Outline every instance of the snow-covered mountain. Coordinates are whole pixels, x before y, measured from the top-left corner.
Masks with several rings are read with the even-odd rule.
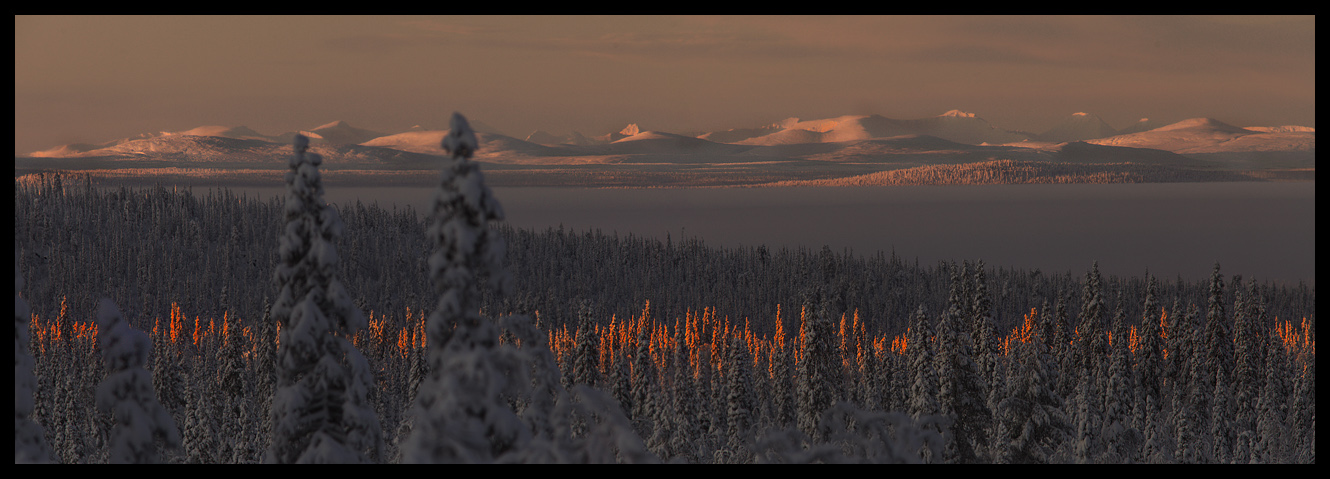
[[[1036,136],[1039,140],[1053,142],[1067,142],[1087,140],[1114,136],[1119,133],[1099,117],[1085,112],[1077,112],[1065,118],[1056,126]]]
[[[936,117],[902,120],[875,115],[853,115],[807,120],[789,118],[763,126],[715,131],[694,136],[642,129],[634,122],[617,131],[591,138],[576,132],[563,137],[536,130],[524,140],[504,135],[488,127],[476,135],[481,143],[477,160],[508,164],[667,163],[729,163],[763,161],[810,160],[854,163],[983,161],[994,158],[1079,162],[1128,162],[1195,166],[1195,160],[1218,162],[1235,168],[1288,167],[1314,167],[1315,128],[1295,126],[1241,128],[1208,118],[1197,118],[1133,133],[1153,124],[1145,119],[1119,133],[1093,114],[1075,113],[1048,131],[1038,135],[996,128],[975,114],[954,109]],[[96,144],[70,144],[32,153],[31,157],[148,160],[188,163],[279,163],[288,156],[295,131],[269,136],[246,127],[209,125],[178,132],[160,132]],[[439,142],[448,131],[417,126],[397,134],[383,134],[337,121],[299,132],[311,138],[311,146],[332,164],[390,164],[423,163],[444,155]]]
[[[1182,154],[1201,153],[1279,151],[1315,151],[1315,129],[1307,127],[1268,127],[1242,128],[1209,118],[1193,118],[1145,131],[1091,140],[1087,142],[1102,145],[1158,149]]]
[[[335,144],[359,144],[383,136],[387,134],[354,127],[341,120],[319,126],[313,129],[299,132],[315,143],[322,141]]]
[[[837,142],[910,135],[928,135],[960,143],[973,144],[997,144],[1014,142],[1028,139],[1032,136],[1025,133],[998,129],[973,113],[952,110],[935,117],[918,119],[902,120],[889,118],[878,115],[850,115],[825,119],[803,120],[792,118],[766,127],[744,130],[731,130],[707,133],[703,137],[717,141],[755,133],[759,135],[732,141],[739,144],[760,145],[775,145],[805,143]]]
[[[1166,125],[1166,124],[1159,121],[1148,118],[1141,118],[1135,123],[1117,131],[1118,135],[1128,134],[1151,130]]]

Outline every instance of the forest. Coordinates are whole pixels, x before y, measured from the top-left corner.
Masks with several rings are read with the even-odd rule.
[[[449,137],[455,161],[443,168],[434,211],[323,203],[318,156],[295,147],[284,198],[250,198],[222,190],[202,195],[180,188],[94,188],[87,175],[35,174],[15,178],[15,324],[16,462],[103,463],[419,462],[928,463],[1315,463],[1315,287],[1264,282],[1215,268],[1205,280],[1102,276],[1091,258],[1082,273],[992,268],[979,259],[922,265],[887,251],[863,255],[823,248],[710,247],[697,237],[657,239],[559,228],[539,231],[512,229],[469,156],[475,139]]]

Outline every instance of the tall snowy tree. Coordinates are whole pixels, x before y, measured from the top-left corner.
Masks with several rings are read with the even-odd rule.
[[[157,441],[162,441],[166,447],[174,449],[181,446],[180,433],[168,412],[158,403],[153,391],[150,375],[143,367],[150,349],[150,340],[145,333],[133,329],[123,317],[115,304],[105,297],[99,302],[97,317],[97,343],[108,374],[97,389],[96,400],[98,408],[113,415],[116,423],[111,431],[109,462],[114,463],[154,463],[158,461]]]
[[[1043,340],[1036,334],[1028,341],[1014,341],[1014,350],[1010,353],[1016,358],[1008,372],[1011,377],[1006,383],[1006,392],[998,407],[995,419],[995,462],[1012,464],[1039,463],[1049,463],[1070,432],[1070,426],[1062,409],[1062,400],[1057,394],[1054,385],[1048,378],[1054,368],[1054,363]]]
[[[1174,415],[1176,419],[1175,433],[1176,439],[1175,458],[1181,463],[1189,464],[1210,462],[1212,458],[1210,424],[1209,419],[1214,383],[1206,378],[1211,378],[1200,329],[1195,327],[1199,317],[1199,312],[1194,304],[1189,306],[1179,326],[1186,329],[1189,325],[1193,328],[1184,337],[1184,344],[1177,353],[1180,359],[1186,362],[1185,383],[1181,384],[1181,392],[1175,396]]]
[[[650,437],[653,426],[651,422],[658,397],[655,390],[656,382],[656,374],[653,361],[650,356],[650,335],[653,328],[649,314],[649,303],[637,328],[638,333],[632,354],[631,380],[630,391],[632,406],[631,416],[638,434],[645,438]]]
[[[1136,403],[1134,417],[1137,428],[1144,432],[1146,416],[1161,414],[1159,410],[1146,404],[1152,397],[1156,408],[1161,404],[1163,383],[1163,347],[1160,322],[1162,312],[1157,297],[1157,281],[1147,271],[1146,276],[1146,290],[1142,314],[1138,331],[1139,343],[1135,356]]]
[[[1289,442],[1287,417],[1289,393],[1285,375],[1290,369],[1281,339],[1276,334],[1269,334],[1263,337],[1268,353],[1264,371],[1265,379],[1256,404],[1256,438],[1250,462],[1255,463],[1280,463],[1288,460],[1286,447]]]
[[[277,353],[277,383],[272,405],[273,436],[264,461],[276,463],[296,463],[364,462],[371,459],[365,453],[379,448],[373,443],[380,438],[378,420],[371,405],[352,389],[363,383],[368,368],[359,365],[366,360],[347,338],[367,325],[363,313],[356,308],[336,275],[338,260],[336,243],[342,234],[343,224],[335,208],[325,203],[319,167],[323,158],[308,151],[308,138],[297,134],[289,170],[286,175],[285,227],[280,237],[279,262],[273,277],[280,290],[271,314],[281,325],[280,344]]]
[[[922,304],[916,311],[908,337],[906,351],[909,363],[907,370],[913,373],[909,387],[909,402],[908,411],[916,421],[924,416],[935,415],[940,411],[937,400],[938,382],[934,349],[934,334],[931,320],[927,316]]]
[[[496,325],[480,316],[481,283],[486,281],[501,293],[508,282],[502,266],[504,247],[501,238],[489,226],[490,221],[503,220],[503,210],[484,182],[477,164],[469,159],[479,146],[474,132],[462,115],[454,113],[441,147],[452,156],[443,168],[427,235],[434,248],[429,258],[429,272],[439,298],[426,323],[429,374],[421,384],[414,407],[415,424],[403,449],[403,461],[415,463],[457,462],[476,463],[492,462],[515,449],[531,434],[501,395],[512,387],[507,376],[512,370],[508,348],[500,348]]]
[[[597,357],[596,340],[590,305],[584,301],[579,312],[573,363],[572,384],[584,384],[590,386],[596,386],[598,370],[596,363]]]
[[[42,463],[51,462],[54,458],[53,452],[46,440],[44,428],[31,418],[35,406],[34,393],[37,386],[37,379],[34,373],[34,360],[29,351],[29,322],[31,318],[31,311],[28,304],[20,295],[24,281],[19,269],[19,254],[16,246],[15,277],[14,356],[14,402],[15,430],[14,443],[16,463]]]
[[[833,389],[837,383],[833,370],[839,370],[840,361],[833,345],[834,332],[831,320],[831,306],[825,292],[818,290],[805,300],[804,306],[807,311],[816,308],[812,314],[804,315],[810,318],[804,328],[803,347],[797,367],[799,371],[796,376],[796,418],[798,429],[816,441],[824,438],[818,427],[822,412],[832,405],[835,399]]]
[[[985,461],[989,442],[987,434],[992,422],[991,410],[987,407],[986,388],[982,375],[972,358],[972,344],[965,319],[965,310],[961,292],[963,285],[959,270],[953,268],[951,294],[937,336],[939,384],[939,406],[942,415],[952,417],[954,425],[947,443],[944,458],[953,463],[973,463]]]
[[[675,429],[669,445],[674,457],[679,457],[691,464],[699,461],[697,445],[692,440],[701,434],[696,418],[698,410],[695,383],[682,336],[681,328],[676,328],[674,340],[673,378],[671,395]]]
[[[1135,390],[1130,361],[1131,352],[1128,345],[1128,331],[1125,325],[1125,314],[1122,309],[1123,301],[1120,294],[1112,325],[1113,343],[1110,347],[1108,374],[1105,391],[1102,428],[1101,433],[1106,448],[1096,462],[1113,464],[1120,463],[1130,463],[1136,461],[1141,440],[1141,433],[1132,424],[1132,411]]]
[[[791,381],[790,352],[786,344],[786,338],[784,327],[780,317],[780,309],[777,305],[777,321],[773,344],[772,356],[770,365],[772,402],[771,407],[775,423],[779,427],[786,427],[794,421],[794,410]]]
[[[1232,377],[1233,349],[1231,317],[1226,312],[1223,282],[1219,264],[1216,262],[1211,278],[1204,334],[1205,366],[1204,387],[1212,391],[1208,405],[1210,409],[1207,423],[1210,428],[1208,434],[1212,448],[1210,455],[1212,461],[1227,463],[1232,452],[1233,440],[1233,430],[1230,423],[1233,418],[1229,388]]]
[[[995,410],[1005,389],[999,385],[1005,381],[1005,377],[998,377],[999,362],[997,357],[999,348],[999,342],[992,312],[992,301],[989,295],[984,261],[980,260],[976,264],[974,272],[969,280],[973,283],[969,289],[972,296],[969,300],[970,304],[970,328],[972,339],[974,360],[987,388],[984,392],[987,405],[991,410]]]
[[[751,460],[747,444],[749,433],[753,424],[753,409],[751,369],[748,365],[744,353],[747,348],[740,336],[736,335],[731,339],[727,348],[725,382],[727,417],[726,443],[723,449],[724,463],[745,463]],[[717,456],[722,454],[719,450]]]
[[[1264,379],[1264,353],[1266,348],[1262,330],[1266,322],[1263,302],[1259,294],[1258,283],[1252,279],[1244,296],[1240,290],[1234,293],[1241,296],[1241,301],[1235,301],[1234,323],[1234,343],[1235,363],[1233,386],[1235,409],[1234,429],[1235,435],[1245,435],[1249,438],[1255,438],[1257,409],[1246,406],[1257,402]],[[1237,462],[1246,463],[1249,458],[1237,458]]]

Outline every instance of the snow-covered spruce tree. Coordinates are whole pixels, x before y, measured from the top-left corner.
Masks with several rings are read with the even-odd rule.
[[[1266,333],[1261,339],[1265,342],[1268,352],[1264,371],[1265,379],[1256,404],[1256,438],[1250,463],[1279,463],[1288,461],[1286,445],[1290,442],[1286,436],[1288,429],[1287,417],[1289,392],[1286,375],[1291,368],[1281,340],[1276,334]]]
[[[1008,371],[1009,377],[1003,401],[999,403],[995,421],[995,462],[1014,464],[1037,463],[1048,463],[1067,438],[1071,429],[1063,409],[1062,399],[1056,394],[1055,384],[1047,379],[1055,367],[1045,344],[1037,332],[1030,341],[1014,341],[1014,350],[1010,353],[1016,358]]]
[[[218,446],[217,439],[216,417],[209,413],[212,406],[211,402],[206,399],[207,394],[204,387],[193,388],[188,394],[190,395],[184,406],[185,414],[183,435],[184,461],[193,464],[206,464],[220,462],[216,456]],[[203,381],[195,383],[202,386]]]
[[[753,401],[751,392],[752,382],[750,363],[746,357],[747,347],[739,335],[734,335],[727,346],[725,381],[727,416],[727,434],[726,443],[723,449],[725,461],[716,461],[726,463],[745,463],[751,461],[751,454],[746,443],[753,423]],[[721,451],[717,451],[717,456],[722,456]]]
[[[1213,385],[1202,379],[1207,377],[1204,344],[1199,341],[1200,329],[1196,326],[1199,316],[1198,308],[1193,304],[1187,308],[1179,323],[1179,331],[1186,331],[1178,348],[1174,353],[1179,359],[1180,365],[1178,390],[1174,397],[1175,448],[1174,456],[1178,463],[1191,464],[1208,462],[1210,455],[1209,427],[1207,419],[1209,414],[1210,397],[1213,392]]]
[[[1234,328],[1235,365],[1233,383],[1235,406],[1234,436],[1247,436],[1246,442],[1253,442],[1256,434],[1256,416],[1259,410],[1248,406],[1257,402],[1264,379],[1264,355],[1266,348],[1263,329],[1266,322],[1263,302],[1259,294],[1258,283],[1250,279],[1247,293],[1241,296],[1241,301],[1235,301]],[[1235,457],[1237,463],[1247,463],[1251,459],[1249,448],[1246,457]],[[1241,290],[1234,293],[1241,294]]]
[[[576,346],[573,363],[572,384],[583,384],[594,387],[597,383],[598,369],[596,365],[597,355],[596,340],[590,304],[584,301],[581,306],[578,318]]]
[[[271,408],[272,438],[264,461],[271,463],[333,463],[374,461],[383,444],[378,419],[363,393],[368,371],[365,360],[348,338],[367,324],[362,312],[356,309],[336,274],[338,261],[336,244],[344,228],[336,209],[324,202],[322,183],[318,168],[323,159],[317,154],[308,152],[308,138],[298,134],[294,141],[294,153],[286,176],[285,225],[279,244],[279,262],[273,276],[279,292],[270,314],[281,325],[280,342],[277,352],[276,387]]]
[[[674,336],[672,395],[671,410],[673,414],[674,433],[670,438],[669,448],[673,456],[689,463],[699,462],[698,447],[694,441],[701,433],[696,417],[699,410],[694,378],[682,334],[682,328],[676,327]]]
[[[259,420],[255,423],[257,445],[252,447],[258,451],[250,457],[251,461],[261,461],[272,436],[271,408],[276,383],[275,375],[277,327],[271,316],[271,307],[268,297],[264,295],[262,318],[257,326],[252,363],[254,371],[254,398]]]
[[[975,270],[969,280],[973,283],[969,290],[972,297],[969,299],[971,311],[970,316],[970,328],[972,339],[972,348],[976,365],[988,389],[983,391],[986,403],[990,410],[995,410],[1005,388],[1000,386],[1006,377],[999,377],[998,369],[999,365],[997,357],[999,343],[992,315],[992,303],[988,290],[984,261],[980,260],[975,266]]]
[[[932,321],[925,312],[923,305],[920,305],[915,314],[907,339],[906,353],[910,366],[904,369],[912,373],[909,386],[908,412],[914,420],[939,414],[938,395],[938,378],[935,364]],[[923,462],[941,462],[939,457],[931,457],[931,450],[921,452]],[[935,432],[941,434],[940,430]]]
[[[948,305],[937,334],[937,359],[939,378],[939,393],[938,397],[941,414],[951,418],[954,425],[944,453],[944,461],[965,464],[987,461],[985,448],[989,445],[987,433],[992,421],[991,410],[987,407],[986,386],[977,366],[972,358],[972,343],[966,326],[964,305],[961,294],[962,282],[959,271],[953,266],[952,285]]]
[[[1211,441],[1211,460],[1222,463],[1228,463],[1234,440],[1230,423],[1234,419],[1231,410],[1231,395],[1229,388],[1232,377],[1233,347],[1231,328],[1232,318],[1226,313],[1222,276],[1217,262],[1211,277],[1206,323],[1204,331],[1206,369],[1207,375],[1203,377],[1207,387],[1212,391],[1209,404],[1209,437]]]
[[[769,366],[771,404],[769,408],[775,428],[787,427],[794,422],[794,408],[791,382],[792,378],[791,357],[779,304],[777,304],[776,315],[777,319],[772,344],[772,352]]]
[[[631,418],[638,434],[644,438],[650,438],[655,427],[652,423],[653,410],[657,407],[656,376],[654,365],[650,356],[650,334],[653,329],[652,320],[648,303],[637,328],[638,332],[632,353],[631,382],[630,391],[632,406]]]
[[[108,373],[97,389],[96,402],[99,409],[113,414],[116,422],[110,434],[109,462],[141,464],[158,462],[157,440],[161,440],[170,449],[181,447],[180,433],[168,412],[158,403],[153,391],[150,374],[143,368],[151,344],[146,333],[133,329],[123,317],[115,304],[104,297],[99,303],[97,317],[97,343]]]
[[[1161,404],[1162,390],[1163,345],[1160,336],[1160,325],[1161,307],[1157,298],[1157,280],[1147,272],[1146,277],[1146,289],[1140,325],[1138,329],[1139,345],[1135,353],[1136,403],[1134,407],[1133,420],[1138,429],[1145,433],[1146,416],[1159,414],[1160,410],[1152,408],[1146,404],[1153,397],[1155,407]]]
[[[15,430],[14,443],[16,463],[43,463],[52,462],[54,458],[53,452],[46,440],[44,428],[31,418],[35,406],[34,395],[38,380],[34,374],[34,359],[29,352],[29,322],[31,318],[31,311],[28,304],[19,294],[25,282],[19,270],[19,254],[16,246],[15,277],[14,357],[14,402]]]
[[[1096,462],[1112,464],[1121,463],[1130,463],[1136,461],[1141,440],[1140,432],[1132,424],[1131,409],[1134,403],[1134,379],[1132,375],[1130,350],[1127,344],[1128,332],[1125,326],[1125,314],[1122,309],[1123,300],[1120,293],[1112,325],[1114,344],[1110,347],[1108,375],[1105,390],[1103,423],[1101,433],[1106,448]]]
[[[832,390],[834,377],[830,372],[833,368],[839,368],[840,362],[832,343],[834,335],[830,318],[830,308],[820,287],[806,298],[804,306],[806,310],[817,308],[811,315],[804,328],[804,338],[803,347],[797,367],[796,384],[796,418],[798,429],[817,442],[824,439],[822,433],[817,430],[822,412],[832,405],[834,399]]]
[[[502,394],[517,384],[509,384],[506,349],[499,346],[497,326],[480,316],[481,283],[486,280],[501,292],[508,282],[502,266],[504,248],[501,237],[489,227],[490,220],[503,220],[503,210],[484,182],[477,164],[469,160],[478,147],[476,136],[463,116],[454,112],[449,129],[440,146],[452,156],[442,171],[427,235],[434,248],[428,260],[430,277],[440,297],[426,323],[428,374],[418,389],[413,411],[414,426],[402,449],[402,462],[417,463],[461,462],[470,463],[489,463],[517,449],[531,434],[505,401]]]

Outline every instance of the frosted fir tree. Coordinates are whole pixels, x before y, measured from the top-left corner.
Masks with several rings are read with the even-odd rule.
[[[794,422],[794,409],[791,379],[791,358],[784,327],[780,312],[780,305],[777,304],[776,318],[777,316],[776,328],[773,338],[773,348],[770,367],[772,404],[770,406],[774,422],[777,427],[786,427]]]
[[[725,463],[745,463],[751,461],[751,455],[747,449],[748,434],[753,424],[753,400],[751,396],[752,381],[751,368],[747,366],[750,362],[745,359],[746,346],[740,336],[736,335],[730,340],[727,350],[725,382],[727,415],[726,426]],[[717,455],[722,454],[718,450]]]
[[[31,319],[31,311],[27,302],[19,295],[25,281],[19,271],[19,254],[16,247],[15,254],[15,305],[14,328],[14,398],[15,434],[14,439],[15,463],[41,463],[52,462],[54,458],[53,452],[46,440],[44,428],[31,418],[35,407],[34,394],[38,380],[34,374],[34,359],[29,352],[29,323]]]
[[[97,389],[96,402],[98,408],[113,415],[115,420],[109,439],[109,463],[138,464],[158,462],[157,440],[163,442],[167,448],[176,449],[181,447],[180,434],[171,416],[157,400],[153,392],[150,375],[143,367],[150,348],[150,340],[145,333],[133,329],[110,300],[104,298],[99,302],[97,317],[97,344],[103,358],[107,374]]]
[[[630,416],[639,435],[645,438],[649,438],[654,427],[652,423],[653,410],[657,407],[656,401],[655,380],[656,375],[650,355],[651,332],[653,328],[649,310],[650,306],[648,302],[637,327],[637,335],[632,352],[631,381],[629,393],[631,397],[632,408]]]
[[[1241,298],[1235,302],[1234,327],[1235,366],[1233,382],[1234,399],[1236,405],[1234,426],[1236,435],[1246,434],[1249,438],[1255,436],[1257,409],[1243,406],[1255,403],[1258,399],[1264,378],[1264,354],[1266,350],[1262,329],[1266,322],[1263,302],[1259,295],[1258,282],[1251,280],[1246,295],[1239,291],[1234,292]],[[1238,458],[1238,462],[1246,464],[1248,458]]]
[[[796,377],[796,421],[799,430],[814,440],[822,440],[823,436],[818,427],[822,411],[832,405],[834,399],[832,390],[834,377],[829,371],[840,366],[840,360],[836,356],[832,342],[834,335],[828,306],[819,289],[805,303],[805,309],[817,304],[817,311],[813,313],[804,328],[805,337],[803,347],[797,367],[799,371]]]
[[[995,462],[1012,464],[1049,463],[1068,436],[1070,427],[1063,411],[1062,399],[1057,395],[1053,383],[1048,379],[1054,367],[1046,345],[1037,333],[1030,341],[1015,341],[1013,353],[1016,359],[1008,371],[1009,376],[1004,399],[999,403],[995,417]]]
[[[1133,416],[1137,428],[1143,432],[1146,428],[1145,423],[1148,416],[1159,415],[1163,391],[1163,347],[1160,323],[1162,312],[1157,296],[1157,281],[1147,271],[1146,276],[1146,290],[1139,330],[1139,345],[1135,354],[1136,403]],[[1154,403],[1147,404],[1152,398]]]
[[[1218,262],[1216,263],[1211,279],[1205,330],[1206,370],[1208,374],[1202,377],[1206,387],[1212,391],[1208,404],[1210,408],[1208,422],[1212,450],[1210,456],[1213,461],[1227,463],[1230,457],[1234,440],[1233,429],[1230,423],[1233,419],[1230,386],[1232,379],[1233,350],[1232,319],[1226,312],[1224,296],[1224,286]]]
[[[1105,392],[1103,424],[1101,434],[1106,447],[1097,462],[1110,464],[1135,462],[1141,440],[1140,432],[1132,424],[1131,408],[1133,407],[1135,389],[1131,366],[1130,350],[1127,344],[1128,335],[1121,306],[1124,302],[1119,294],[1118,306],[1114,315],[1112,330],[1115,344],[1110,347],[1109,366]]]
[[[1256,406],[1256,437],[1250,460],[1253,463],[1282,463],[1288,460],[1286,446],[1289,442],[1287,437],[1288,425],[1287,419],[1289,390],[1285,376],[1290,367],[1281,339],[1274,333],[1264,336],[1268,353],[1264,373],[1264,385],[1260,392]]]
[[[1179,388],[1179,394],[1175,395],[1174,413],[1175,419],[1175,458],[1179,463],[1194,464],[1211,462],[1209,413],[1214,384],[1204,379],[1212,376],[1208,372],[1204,351],[1204,343],[1197,341],[1196,336],[1200,336],[1200,329],[1193,329],[1184,338],[1183,344],[1176,353],[1181,361],[1185,361],[1185,368],[1182,373],[1185,381]],[[1191,305],[1180,322],[1181,328],[1196,324],[1199,313],[1195,305]]]
[[[988,388],[984,393],[987,406],[991,409],[996,409],[1002,390],[1001,383],[1006,377],[999,377],[997,356],[999,343],[993,324],[992,303],[988,290],[984,263],[981,259],[975,266],[975,270],[969,280],[973,283],[970,288],[971,318],[970,328],[972,339],[974,360]]]
[[[680,458],[689,463],[699,462],[698,447],[692,440],[702,434],[696,419],[698,411],[695,382],[682,336],[682,328],[675,328],[673,358],[672,405],[674,432],[670,439],[669,449],[672,453],[671,456]]]
[[[451,157],[442,171],[427,235],[434,248],[428,260],[430,278],[440,296],[426,323],[428,375],[421,384],[413,410],[414,426],[402,449],[402,462],[417,463],[461,462],[466,463],[488,463],[516,450],[530,437],[530,432],[502,397],[504,393],[519,385],[519,378],[508,376],[521,368],[507,349],[499,346],[497,326],[480,316],[480,284],[486,281],[501,293],[508,282],[502,266],[504,247],[501,238],[488,224],[503,219],[503,209],[487,187],[477,165],[469,159],[478,147],[475,134],[463,116],[454,112],[449,131],[440,144]]]
[[[949,462],[966,464],[985,461],[984,454],[989,442],[987,434],[992,422],[992,414],[987,404],[986,386],[979,370],[972,358],[972,344],[965,322],[964,304],[961,295],[962,281],[959,271],[953,267],[952,284],[948,305],[937,334],[937,359],[939,378],[939,406],[942,415],[950,417],[955,425],[947,442],[944,458]]]
[[[581,306],[577,328],[576,348],[574,354],[572,377],[571,384],[583,384],[594,387],[597,383],[597,345],[590,304],[583,302]]]
[[[216,417],[209,413],[212,404],[207,400],[205,390],[201,387],[191,390],[189,399],[184,406],[185,410],[183,437],[184,459],[187,463],[196,464],[206,464],[219,462],[215,456],[218,447],[216,433],[215,421]],[[200,387],[204,382],[200,381]]]
[[[366,318],[354,305],[336,274],[338,261],[336,244],[344,229],[336,209],[324,202],[322,183],[318,168],[323,158],[308,151],[308,138],[297,134],[286,180],[285,227],[279,239],[279,262],[273,278],[280,289],[270,315],[281,325],[280,342],[277,352],[276,387],[271,409],[272,439],[264,460],[270,463],[335,463],[372,461],[382,442],[377,416],[362,394],[368,371],[362,355],[347,338],[366,325]]]
[[[932,323],[921,304],[916,311],[907,339],[906,353],[909,363],[907,370],[913,373],[909,386],[908,411],[913,419],[918,420],[923,417],[937,414],[939,410],[937,396],[938,382],[934,351],[934,335]]]

